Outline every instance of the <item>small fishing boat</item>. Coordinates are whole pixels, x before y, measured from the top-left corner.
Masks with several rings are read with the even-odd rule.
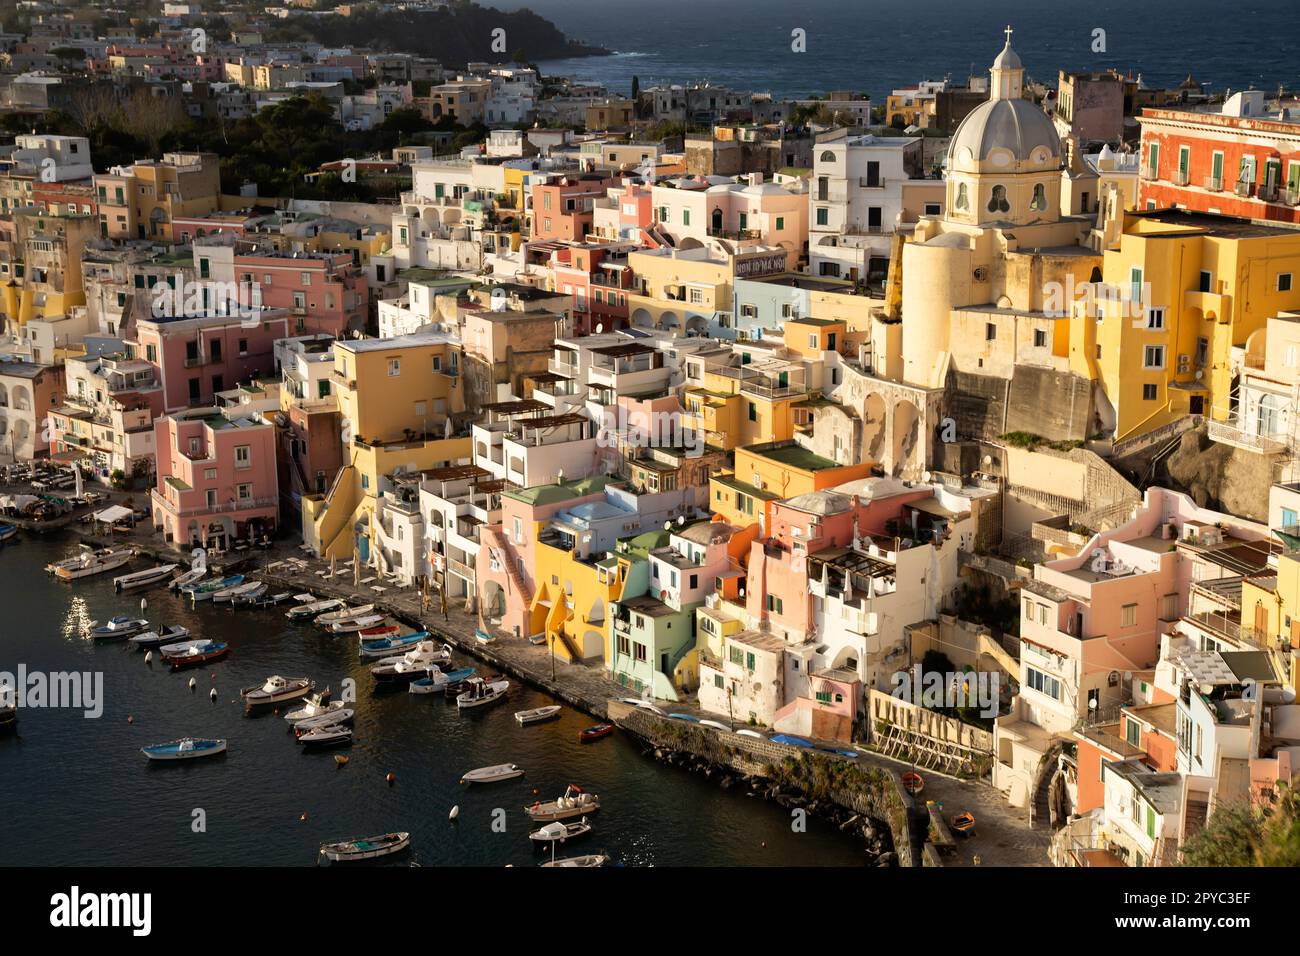
[[[10,699],[0,694],[0,734],[4,734],[9,732],[16,728],[18,716],[17,710],[17,704]]]
[[[149,631],[130,638],[129,643],[137,649],[147,649],[161,647],[165,645],[179,643],[190,634],[189,629],[179,625],[169,624],[156,631]]]
[[[46,571],[56,575],[61,569],[72,570],[82,565],[88,560],[103,557],[116,552],[111,548],[97,549],[83,543],[76,555],[47,564]]]
[[[726,732],[731,732],[732,728],[719,722],[708,719],[702,719],[698,722],[703,726],[706,726]]]
[[[950,822],[951,829],[956,833],[963,836],[968,836],[974,834],[975,822],[975,816],[966,810],[953,816]]]
[[[535,646],[541,646],[546,644],[547,640],[546,634],[543,632],[542,632],[528,636],[529,643]]]
[[[428,641],[429,632],[421,631],[396,637],[384,638],[363,642],[359,649],[359,657],[364,660],[385,660],[402,656],[404,652],[408,652],[426,643],[434,646],[434,650],[428,652],[423,658],[430,665],[450,661],[450,647],[438,648],[434,642]],[[380,679],[385,679],[380,675],[376,675]]]
[[[250,708],[278,703],[303,697],[312,692],[315,686],[314,680],[306,677],[288,678],[276,675],[268,678],[261,686],[246,688],[240,692],[246,706]]]
[[[77,580],[115,570],[128,563],[135,555],[131,550],[123,550],[97,553],[85,554],[73,566],[59,565],[54,572],[59,579],[67,581]]]
[[[734,731],[739,736],[744,736],[759,740],[766,740],[765,736],[759,732],[747,729],[742,729]]]
[[[411,681],[427,675],[429,671],[451,662],[451,648],[447,645],[439,646],[436,642],[428,639],[427,633],[423,633],[422,638],[403,654],[386,657],[370,668],[371,675],[378,681]],[[361,655],[365,657],[364,647]]]
[[[607,723],[602,723],[586,728],[578,733],[579,742],[585,743],[594,741],[610,735],[614,730],[614,725]]]
[[[133,618],[126,616],[115,616],[105,624],[94,627],[90,630],[91,637],[96,640],[111,640],[124,639],[139,634],[148,628],[149,622],[142,618]]]
[[[0,544],[6,543],[17,538],[20,529],[14,524],[0,524]]]
[[[427,671],[426,676],[413,680],[408,686],[408,692],[414,694],[422,694],[441,693],[454,686],[458,686],[464,681],[474,676],[476,668],[466,667],[446,672],[436,668]]]
[[[345,606],[345,600],[335,598],[322,600],[311,600],[308,594],[308,601],[301,603],[287,611],[285,616],[289,619],[295,621],[307,621]]]
[[[273,594],[265,594],[253,600],[246,600],[243,606],[262,607],[278,606],[291,598],[290,592],[280,592]]]
[[[356,712],[339,701],[330,705],[331,709],[317,715],[298,720],[293,726],[295,735],[300,736],[312,730],[333,725],[347,725],[353,722]]]
[[[478,644],[486,646],[493,643],[497,640],[496,636],[487,631],[482,628],[476,628],[475,633],[475,639]]]
[[[555,718],[561,713],[562,709],[561,705],[550,705],[543,707],[515,712],[514,717],[521,726],[542,722]]]
[[[514,764],[502,764],[479,768],[466,772],[459,781],[463,784],[468,783],[489,783],[512,779],[523,776],[525,771]]]
[[[307,696],[302,707],[288,712],[283,716],[286,721],[293,723],[312,717],[318,716],[331,710],[337,710],[344,706],[342,701],[327,703],[332,691],[327,687],[324,691],[315,693]]]
[[[160,582],[169,577],[180,565],[174,564],[166,564],[116,577],[112,580],[116,590],[123,591],[150,586]]]
[[[776,734],[770,738],[772,742],[794,746],[806,749],[815,749],[814,745],[809,741],[803,738],[787,734]]]
[[[259,587],[266,587],[259,582],[246,582],[241,580],[240,583],[212,592],[211,599],[213,603],[232,603],[245,594],[253,593]]]
[[[223,739],[187,738],[175,741],[143,747],[142,751],[150,760],[163,761],[185,760],[217,755],[226,751],[227,742]]]
[[[488,682],[480,678],[472,678],[466,681],[467,689],[456,697],[457,706],[461,709],[472,708],[490,704],[504,697],[510,686],[508,681],[500,681]]]
[[[363,616],[340,620],[333,623],[328,627],[331,633],[338,634],[355,633],[375,626],[383,622],[387,617],[382,614],[369,614]]]
[[[297,741],[304,746],[331,746],[350,742],[353,735],[352,729],[341,724],[325,724],[325,725],[309,727],[305,732],[297,733]]]
[[[378,858],[400,852],[409,846],[411,835],[407,832],[397,832],[381,835],[321,845],[319,854],[332,862],[348,862]]]
[[[181,593],[189,596],[194,603],[210,601],[215,593],[234,587],[242,583],[244,579],[244,575],[233,575],[228,577],[202,582],[196,582],[182,588]]]
[[[201,665],[205,663],[223,658],[229,653],[229,645],[225,642],[207,641],[199,646],[193,646],[181,653],[171,654],[163,653],[164,658],[174,670]]]
[[[668,716],[672,719],[695,723],[699,723],[700,722],[699,718],[689,714],[683,713],[670,713]]]
[[[902,774],[902,784],[905,790],[910,794],[914,796],[922,792],[924,788],[924,781],[919,773],[909,771]]]
[[[235,606],[250,606],[256,604],[269,590],[269,585],[265,582],[255,582],[243,585],[232,595],[230,603]]]
[[[316,623],[327,629],[336,622],[371,614],[374,610],[374,603],[351,607],[342,606],[339,610],[321,614],[315,618]]]
[[[599,810],[601,804],[597,795],[587,793],[575,785],[569,785],[562,796],[552,801],[543,802],[539,801],[522,809],[534,823],[559,821]]]
[[[639,700],[636,705],[640,709],[645,710],[661,717],[666,717],[667,715],[662,709],[647,701],[643,700]]]
[[[179,591],[189,586],[201,582],[207,573],[206,567],[199,566],[187,571],[170,581],[168,585],[168,589]]]
[[[529,834],[529,839],[540,845],[559,843],[585,835],[591,832],[592,828],[584,818],[576,823],[552,822]]]
[[[394,623],[390,623],[363,629],[358,633],[359,639],[363,642],[375,641],[396,636],[397,636],[400,630],[400,625]]]
[[[610,858],[607,854],[599,853],[550,860],[539,865],[546,867],[600,867],[606,865]]]

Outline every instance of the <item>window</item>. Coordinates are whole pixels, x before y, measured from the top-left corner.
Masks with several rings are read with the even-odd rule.
[[[1178,616],[1178,595],[1175,593],[1162,596],[1161,601],[1161,618],[1166,621],[1173,620]]]
[[[1165,309],[1161,308],[1147,308],[1146,327],[1150,330],[1163,330],[1165,326]]]
[[[1149,345],[1144,347],[1144,368],[1149,369],[1163,369],[1165,366],[1165,347],[1158,345]]]
[[[1154,384],[1143,384],[1143,399],[1147,401],[1152,401],[1158,399],[1158,386]]]
[[[956,209],[964,211],[969,209],[969,201],[967,183],[959,183],[957,187],[957,193],[954,204]]]
[[[1133,267],[1130,273],[1130,299],[1134,302],[1141,302],[1143,297],[1142,295],[1143,281],[1143,271],[1141,268]]]
[[[816,224],[819,226],[824,226],[828,225],[829,219],[829,210],[825,207],[820,207],[816,209]]]
[[[1047,336],[1045,330],[1040,329],[1034,331],[1034,346],[1038,348],[1046,347],[1047,343]]]
[[[1129,604],[1123,606],[1121,610],[1121,627],[1132,627],[1136,625],[1137,621],[1137,604]]]
[[[1009,212],[1010,205],[1006,197],[1006,187],[1001,185],[994,185],[991,194],[987,207],[989,212]]]
[[[1199,292],[1208,293],[1212,291],[1212,273],[1207,270],[1201,270],[1199,276]]]
[[[775,227],[777,231],[784,230],[785,226],[785,221],[784,217],[776,217],[775,223],[776,223]]]
[[[935,216],[940,215],[941,209],[941,204],[932,202],[924,204],[924,214],[928,216]]]
[[[1126,718],[1126,739],[1129,744],[1135,747],[1141,746],[1141,728],[1139,724],[1131,718]]]
[[[997,334],[997,329],[995,323],[986,323],[986,341],[992,341],[996,340]]]
[[[252,485],[248,483],[242,483],[237,485],[237,496],[239,500],[250,500],[252,497]]]
[[[400,375],[400,358],[390,358],[387,363],[387,373],[389,377],[396,377]]]
[[[1294,509],[1284,508],[1281,511],[1281,523],[1282,527],[1294,527],[1297,523],[1297,513]]]
[[[682,210],[682,225],[689,227],[690,225],[690,209]]]
[[[766,598],[766,606],[768,611],[780,614],[783,612],[783,599],[774,595],[768,594]]]
[[[1059,680],[1032,667],[1026,666],[1026,684],[1034,690],[1056,700],[1061,700],[1061,689]]]
[[[245,445],[235,446],[235,458],[236,468],[243,469],[251,467],[251,446]]]
[[[1279,273],[1277,280],[1277,291],[1282,292],[1289,292],[1292,288],[1292,273]]]
[[[1040,211],[1046,208],[1047,202],[1045,192],[1045,186],[1042,184],[1035,184],[1033,194],[1030,204],[1030,210]]]
[[[748,402],[748,419],[751,421],[758,421],[757,408],[756,403],[752,402]]]

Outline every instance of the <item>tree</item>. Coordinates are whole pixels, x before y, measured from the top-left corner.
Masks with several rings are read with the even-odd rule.
[[[1182,854],[1182,866],[1249,867],[1300,867],[1300,792],[1294,788],[1294,779],[1290,785],[1280,781],[1276,795],[1271,802],[1260,808],[1243,802],[1226,805],[1217,809],[1204,828],[1185,842]]]

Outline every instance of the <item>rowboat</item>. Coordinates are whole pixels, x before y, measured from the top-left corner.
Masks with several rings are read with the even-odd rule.
[[[298,742],[305,746],[328,746],[337,745],[349,742],[352,738],[353,732],[350,728],[340,724],[327,724],[320,726],[312,727],[304,732],[296,735]]]
[[[252,600],[245,600],[242,606],[263,607],[267,607],[279,605],[290,599],[291,595],[289,592],[280,592],[273,594],[264,594]]]
[[[424,633],[423,638],[403,654],[383,658],[369,670],[377,681],[413,680],[427,674],[429,670],[450,662],[451,658],[451,648],[446,645],[440,646],[434,641],[426,639],[428,635]]]
[[[295,710],[290,711],[283,716],[286,721],[293,723],[325,713],[332,709],[337,709],[343,707],[343,701],[338,701],[331,705],[327,702],[331,692],[327,687],[324,691],[309,695],[304,702],[303,706]]]
[[[386,616],[382,614],[370,614],[341,620],[333,623],[329,626],[329,630],[335,634],[355,633],[375,626],[383,622]]]
[[[562,820],[596,811],[601,807],[598,795],[586,793],[574,785],[569,785],[562,796],[552,801],[538,802],[523,808],[525,812],[533,822],[550,822]]]
[[[0,524],[0,544],[16,539],[18,535],[19,529],[17,526],[10,524]]]
[[[760,740],[765,740],[764,735],[756,731],[745,729],[741,729],[734,732],[739,736],[744,736]]]
[[[269,589],[269,585],[264,582],[255,582],[243,585],[231,596],[231,604],[237,606],[249,606],[259,602]]]
[[[135,556],[131,550],[122,550],[103,553],[83,555],[74,566],[61,565],[53,571],[59,579],[67,581],[76,580],[114,570],[126,564]]]
[[[196,582],[182,588],[181,592],[190,597],[194,603],[211,600],[214,594],[242,583],[244,579],[244,575],[234,575],[223,578],[204,582]]]
[[[563,843],[591,832],[592,828],[584,818],[576,823],[552,822],[529,834],[529,839],[539,844],[546,844]]]
[[[525,772],[515,764],[502,764],[479,768],[466,772],[459,781],[463,784],[468,783],[488,783],[511,779],[523,776]]]
[[[247,707],[252,708],[297,699],[305,696],[315,689],[315,681],[306,677],[287,678],[276,675],[268,678],[260,687],[252,687],[241,690],[241,695]]]
[[[313,730],[334,725],[346,725],[352,723],[356,712],[352,709],[343,706],[342,702],[336,702],[331,705],[332,709],[318,715],[302,719],[295,723],[293,728],[295,735],[300,737]]]
[[[561,705],[550,705],[543,707],[515,712],[514,717],[521,726],[542,722],[555,718],[561,713],[562,709]]]
[[[966,810],[953,816],[950,822],[952,830],[958,834],[965,836],[973,834],[975,826],[975,816]]]
[[[558,859],[545,862],[539,865],[545,867],[597,867],[604,866],[611,858],[606,854],[601,853],[597,854],[590,854]]]
[[[910,771],[902,774],[902,784],[905,790],[910,794],[915,795],[920,793],[924,788],[924,782],[920,774],[915,772]]]
[[[188,652],[188,650],[194,647],[202,647],[214,642],[209,639],[196,639],[167,645],[160,646],[160,653],[164,656],[171,654],[180,654]]]
[[[466,667],[446,672],[436,668],[431,668],[426,672],[426,676],[412,680],[408,687],[408,692],[414,694],[427,694],[443,692],[449,688],[458,685],[474,676],[476,668]]]
[[[411,836],[407,831],[387,834],[321,845],[319,854],[332,862],[349,862],[376,858],[400,852],[409,846]]]
[[[259,582],[244,582],[241,575],[241,582],[237,584],[213,592],[211,596],[212,603],[229,603],[246,594],[253,593],[258,587],[266,587]]]
[[[207,641],[202,646],[192,647],[183,653],[175,654],[164,654],[163,656],[174,670],[201,665],[210,661],[221,659],[229,653],[229,645],[224,642]]]
[[[457,696],[456,700],[458,708],[463,709],[488,705],[504,697],[510,686],[509,682],[504,680],[489,683],[480,678],[472,678],[466,682],[468,689]]]
[[[706,726],[727,732],[731,732],[732,728],[719,722],[708,719],[702,719],[698,722],[703,726]]]
[[[138,649],[144,649],[158,647],[172,643],[178,643],[190,634],[189,629],[179,625],[170,624],[157,631],[149,631],[130,638],[129,644]]]
[[[430,632],[422,631],[396,637],[384,638],[365,642],[360,645],[359,652],[360,659],[383,660],[400,656],[405,652],[416,650],[425,643],[433,644],[428,638]],[[425,657],[429,665],[450,661],[450,648],[438,648],[434,645],[435,650],[428,651]],[[377,674],[380,680],[384,678]]]
[[[335,622],[369,614],[374,611],[374,603],[351,607],[343,607],[338,611],[322,614],[316,618],[316,623],[327,628]]]
[[[175,741],[143,747],[142,751],[150,760],[163,761],[172,761],[192,759],[216,755],[225,752],[227,742],[223,739],[183,738]]]
[[[116,577],[112,580],[116,590],[121,591],[150,586],[159,582],[170,576],[179,566],[175,563],[162,565]]]
[[[359,632],[359,639],[363,642],[374,641],[396,636],[400,630],[400,625],[393,623],[389,624],[384,624],[364,629]]]
[[[109,640],[124,639],[145,631],[148,627],[148,620],[141,618],[133,618],[126,616],[115,616],[105,624],[92,628],[89,635],[96,640]]]
[[[185,572],[171,581],[168,585],[169,589],[178,591],[201,581],[206,576],[207,572],[206,567],[199,566]]]
[[[600,739],[613,733],[615,727],[611,724],[603,723],[586,728],[578,733],[579,742],[585,743]]]
[[[285,616],[289,619],[295,621],[309,620],[344,606],[344,600],[335,598],[315,601],[310,600],[308,595],[309,600],[294,607],[287,611]]]

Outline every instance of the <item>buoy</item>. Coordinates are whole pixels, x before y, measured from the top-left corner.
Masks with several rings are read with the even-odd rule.
[[[390,784],[390,785],[394,783],[395,779],[395,773],[389,772],[386,776],[386,782]]]
[[[449,815],[449,819],[453,821],[457,819],[459,814],[459,806],[457,805],[452,808]]]
[[[191,678],[187,686],[192,690],[197,686],[197,682],[196,678],[192,677]]]
[[[539,789],[537,788],[533,788],[532,790],[532,794],[535,795],[535,796],[539,794]]]
[[[341,768],[347,764],[349,757],[342,755],[335,755],[334,760],[335,758],[336,765]]]
[[[212,688],[209,695],[211,700],[214,701],[217,699],[217,692],[215,688]]]
[[[762,841],[760,844],[761,848],[765,849],[767,845],[766,841]]]
[[[146,663],[151,663],[153,656],[151,651],[147,651],[144,659]]]
[[[128,715],[127,721],[129,725],[134,723],[134,719],[132,715]]]
[[[300,822],[306,822],[308,818],[308,814],[305,812],[303,812],[300,817]]]

